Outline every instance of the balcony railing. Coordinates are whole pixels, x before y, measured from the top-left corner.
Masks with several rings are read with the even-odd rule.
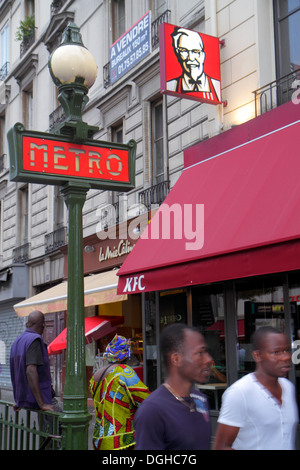
[[[159,44],[159,26],[160,24],[168,22],[171,11],[167,10],[161,14],[157,19],[153,21],[151,26],[152,42],[152,49],[155,49]]]
[[[24,55],[29,49],[34,42],[35,40],[35,31],[34,31],[22,41],[20,45],[20,57],[22,58]]]
[[[168,194],[170,189],[169,181],[164,181],[148,188],[140,192],[139,193],[139,203],[144,205],[147,209],[149,211],[154,207],[160,206]]]
[[[49,116],[49,132],[52,132],[57,125],[65,121],[65,114],[63,109],[62,106],[58,106]]]
[[[255,97],[255,116],[260,115],[285,103],[291,100],[293,95],[297,89],[297,85],[300,85],[300,67],[290,73],[278,79],[273,81],[266,85],[258,89],[253,92]]]
[[[66,244],[67,240],[67,231],[66,227],[62,227],[46,235],[45,236],[45,253],[49,253],[53,251]]]
[[[170,11],[171,10],[167,10],[155,20],[152,22],[151,27],[152,45],[152,49],[154,49],[158,46],[159,42],[159,25],[163,23],[168,22]],[[106,88],[111,85],[110,84],[110,62],[108,62],[103,68],[103,80],[104,88]]]
[[[13,250],[13,262],[16,263],[23,263],[29,259],[30,255],[30,243],[26,243],[14,249]]]
[[[114,203],[106,205],[101,211],[100,215],[101,225],[101,230],[107,230],[108,228],[113,226],[119,224],[120,220],[120,203],[119,201]]]
[[[0,172],[4,171],[5,167],[6,154],[2,154],[0,157]]]
[[[0,81],[4,81],[7,76],[9,72],[9,62],[5,62],[3,66],[0,69]]]

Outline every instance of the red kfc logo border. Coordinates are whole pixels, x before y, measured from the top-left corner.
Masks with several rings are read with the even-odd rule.
[[[213,104],[222,104],[221,87],[220,58],[220,43],[219,38],[211,36],[167,23],[162,23],[159,28],[160,60],[160,65],[161,93]]]

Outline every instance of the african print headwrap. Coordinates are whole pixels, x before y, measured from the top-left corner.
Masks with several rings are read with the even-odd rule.
[[[117,362],[121,361],[130,356],[130,339],[126,339],[125,337],[117,335],[116,334],[114,338],[113,339],[109,344],[106,349],[106,351],[103,355],[107,357],[108,362]]]

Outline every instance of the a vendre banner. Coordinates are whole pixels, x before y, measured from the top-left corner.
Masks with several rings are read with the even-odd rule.
[[[149,11],[140,19],[110,47],[110,75],[111,85],[126,73],[151,52],[151,11]]]
[[[218,38],[174,25],[163,23],[159,28],[160,62],[160,73],[161,93],[199,101],[216,105],[222,103],[221,92],[220,53],[220,42]]]

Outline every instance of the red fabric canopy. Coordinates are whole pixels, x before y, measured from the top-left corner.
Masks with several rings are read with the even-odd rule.
[[[92,339],[97,340],[115,331],[116,330],[116,326],[124,322],[124,318],[120,316],[121,317],[102,317],[95,316],[91,317],[85,317],[85,340],[86,344],[92,341]],[[67,342],[67,327],[48,345],[48,355],[58,354],[62,352],[66,348]]]
[[[220,335],[220,338],[224,339],[225,337],[225,331],[224,320],[219,320],[207,328],[206,327],[206,331],[219,331]],[[237,335],[240,339],[245,337],[245,335],[244,320],[238,318],[237,323],[237,329],[238,327]]]
[[[119,271],[118,293],[133,293],[160,290],[296,269],[300,269],[300,218],[297,211],[300,206],[299,163],[298,153],[300,130],[300,121],[296,122],[227,151],[185,169],[175,185]],[[204,208],[204,216],[201,215],[201,207]]]

